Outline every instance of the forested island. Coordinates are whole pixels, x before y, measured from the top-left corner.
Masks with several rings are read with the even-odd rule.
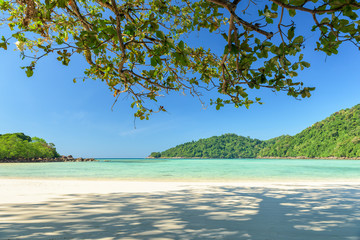
[[[6,134],[0,134],[0,162],[45,162],[84,161],[94,161],[94,159],[74,158],[71,156],[62,156],[57,152],[54,143],[47,143],[44,139],[36,137],[32,137],[28,136],[23,133],[8,133]]]
[[[155,152],[151,153],[150,158],[245,158],[342,158],[360,158],[360,103],[354,107],[336,112],[329,117],[312,125],[301,132],[293,136],[285,135],[264,141],[248,137],[244,137],[233,134],[226,134],[181,144],[162,152]]]

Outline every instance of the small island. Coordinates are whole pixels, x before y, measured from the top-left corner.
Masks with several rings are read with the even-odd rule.
[[[54,143],[47,143],[44,139],[36,137],[32,137],[28,136],[23,133],[8,133],[6,134],[0,134],[0,163],[21,162],[74,162],[93,161],[97,161],[92,158],[75,158],[71,156],[62,156],[57,152]]]

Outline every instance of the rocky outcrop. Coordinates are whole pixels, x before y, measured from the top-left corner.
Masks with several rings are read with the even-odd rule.
[[[23,158],[17,159],[6,159],[0,160],[0,163],[22,163],[41,162],[79,162],[98,161],[93,158],[75,158],[70,155],[68,156],[62,156],[54,158],[37,158],[21,159]]]

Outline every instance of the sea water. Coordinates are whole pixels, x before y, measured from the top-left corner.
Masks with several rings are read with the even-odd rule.
[[[156,181],[249,181],[255,180],[264,181],[278,180],[282,181],[291,180],[308,180],[313,181],[334,179],[347,181],[360,180],[360,160],[332,160],[264,159],[97,159],[97,162],[68,162],[46,163],[0,163],[0,178],[32,178],[97,179],[102,180],[109,179],[113,180]]]

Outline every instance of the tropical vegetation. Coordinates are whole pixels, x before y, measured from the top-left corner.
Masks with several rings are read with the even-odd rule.
[[[5,50],[14,48],[9,45],[15,42],[20,55],[26,62],[23,67],[28,77],[32,76],[37,64],[47,57],[54,57],[64,65],[69,65],[74,58],[81,62],[77,55],[82,55],[84,77],[79,79],[91,79],[103,81],[117,100],[121,94],[128,94],[133,100],[130,106],[136,108],[135,116],[146,120],[152,112],[165,111],[165,106],[156,103],[160,96],[179,92],[200,98],[201,103],[206,102],[201,98],[203,91],[212,91],[211,98],[208,102],[219,109],[226,104],[249,107],[254,102],[262,104],[258,89],[268,89],[272,91],[285,91],[290,97],[301,98],[310,97],[313,87],[303,86],[303,80],[297,80],[298,72],[310,66],[303,53],[304,46],[329,55],[337,54],[342,44],[353,44],[356,50],[360,47],[359,0],[347,0],[326,1],[318,0],[269,0],[264,1],[216,0],[81,0],[0,0],[0,23],[3,35],[0,39],[0,48]],[[212,37],[221,43],[215,48],[206,48],[204,43]],[[201,38],[194,44],[193,36]],[[306,38],[306,30],[311,37]]]
[[[226,134],[196,141],[188,142],[162,152],[155,152],[150,155],[152,157],[176,157],[191,158],[195,157],[206,158],[250,158],[273,157],[291,157],[324,158],[332,157],[341,158],[360,158],[360,104],[352,108],[338,111],[322,121],[316,123],[297,134],[293,136],[285,135],[264,141],[247,137],[238,136],[235,134]]]
[[[252,139],[248,137],[237,136],[236,134],[225,134],[218,137],[212,137],[182,144],[175,147],[167,150],[161,153],[161,157],[186,157],[190,158],[194,157],[205,158],[252,158],[256,157],[259,152],[264,146],[264,142],[260,140],[256,139]]]
[[[51,143],[47,143],[44,139],[36,137],[32,137],[28,136],[23,133],[10,133],[6,134],[0,135],[0,160],[13,159],[23,159],[46,158],[51,158],[60,157],[56,150],[55,146]]]
[[[294,136],[283,136],[276,138],[267,141],[267,145],[259,152],[259,157],[264,156],[291,157],[301,156],[308,157],[328,157],[332,156],[337,157],[360,157],[360,105],[356,105],[355,107],[345,110],[340,110],[324,120],[316,123]]]

